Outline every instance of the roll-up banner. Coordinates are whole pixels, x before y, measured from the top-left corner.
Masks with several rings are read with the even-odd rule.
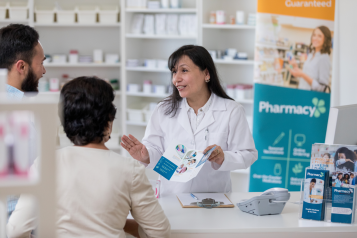
[[[327,125],[330,102],[333,44],[335,0],[257,0],[257,16],[254,77],[255,84],[253,122],[253,135],[259,155],[258,160],[251,166],[249,191],[258,192],[274,187],[286,188],[292,191],[300,191],[301,181],[304,177],[305,168],[310,166],[310,158],[312,143],[324,143]]]

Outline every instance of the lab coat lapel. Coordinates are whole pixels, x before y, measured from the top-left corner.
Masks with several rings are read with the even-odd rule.
[[[184,105],[183,100],[181,103],[180,115],[179,113],[178,117],[178,121],[181,126],[186,130],[186,132],[193,136],[192,130],[188,116],[187,111]]]
[[[210,125],[215,122],[214,116],[213,115],[213,111],[210,109],[209,109],[201,122],[196,130],[194,134],[196,135],[197,133],[206,128]]]

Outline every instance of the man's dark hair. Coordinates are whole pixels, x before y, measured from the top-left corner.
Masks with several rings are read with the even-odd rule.
[[[11,24],[7,26],[0,29],[0,68],[5,68],[11,71],[11,66],[19,60],[23,60],[30,65],[35,54],[35,49],[34,49],[37,44],[39,39],[39,35],[37,31],[31,27],[26,25],[18,24]]]
[[[99,143],[103,141],[104,133],[105,129],[108,127],[108,123],[113,121],[116,113],[116,109],[112,102],[114,101],[115,95],[112,86],[103,80],[96,77],[78,77],[65,84],[60,94],[60,102],[59,113],[64,130],[68,138],[76,145],[86,145],[90,143]]]
[[[314,178],[312,178],[310,182],[310,183],[314,182],[316,185],[316,179]]]

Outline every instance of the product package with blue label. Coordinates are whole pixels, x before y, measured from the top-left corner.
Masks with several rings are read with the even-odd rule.
[[[181,182],[186,182],[197,176],[197,175],[202,168],[204,163],[208,160],[209,157],[216,147],[214,147],[208,151],[203,155],[203,151],[191,149],[189,149],[181,143],[172,143],[168,148],[155,166],[154,171],[158,173],[162,176],[168,180],[172,181]]]
[[[326,200],[325,202],[326,195],[325,191],[329,184],[329,170],[307,169],[306,170],[305,180],[303,185],[304,189],[304,194],[302,212],[302,219],[309,219],[322,221],[325,217],[325,208]]]
[[[331,218],[331,222],[345,223],[350,224],[354,223],[355,208],[356,202],[356,198],[355,187],[346,188],[344,187],[333,187],[332,190],[332,199]]]

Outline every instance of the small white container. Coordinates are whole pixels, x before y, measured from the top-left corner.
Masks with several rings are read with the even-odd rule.
[[[170,0],[170,7],[173,8],[180,8],[181,6],[181,0]]]
[[[9,5],[9,19],[14,20],[27,20],[28,16],[28,3],[26,2],[10,2]]]
[[[52,62],[54,63],[65,64],[66,62],[66,55],[62,54],[54,54],[52,57]]]
[[[41,78],[39,81],[38,88],[39,92],[48,92],[49,90],[49,82],[47,78]]]
[[[217,10],[216,13],[216,24],[225,24],[225,12],[221,10]]]
[[[237,84],[235,88],[235,99],[237,100],[241,100],[245,99],[244,85],[240,84]]]
[[[147,4],[147,8],[150,9],[159,9],[160,7],[160,2],[158,1],[148,1]]]
[[[59,79],[57,78],[50,78],[50,90],[51,92],[55,92],[59,91],[59,85],[60,87],[59,83]]]
[[[237,59],[242,60],[247,60],[248,58],[248,54],[245,52],[238,52],[237,55]]]
[[[156,60],[157,62],[157,68],[162,69],[168,69],[168,65],[167,60]]]
[[[75,10],[58,10],[58,9],[56,10],[57,22],[59,24],[74,24],[75,22]]]
[[[4,20],[6,17],[6,11],[8,8],[8,3],[0,3],[0,20]]]
[[[138,84],[128,84],[127,87],[127,92],[132,93],[138,93],[140,90],[140,85]]]
[[[157,66],[157,61],[154,59],[145,59],[144,62],[144,66],[147,68],[156,68]]]
[[[236,24],[241,24],[239,25],[245,24],[245,16],[244,11],[237,11],[236,14]]]
[[[97,19],[97,15],[98,9],[97,7],[86,6],[82,6],[80,7],[76,7],[77,15],[77,19],[79,24],[95,24]]]
[[[214,61],[215,60],[217,59],[217,52],[214,50],[208,50],[208,51]]]
[[[128,106],[127,113],[127,118],[129,121],[138,122],[144,122],[144,117],[143,113],[145,106],[146,108],[147,103],[144,103],[139,102],[132,104]]]
[[[153,85],[153,91],[155,94],[162,95],[166,93],[166,86],[164,85]]]
[[[94,63],[103,63],[103,51],[101,49],[97,49],[93,51],[93,59]]]
[[[143,93],[149,94],[152,93],[152,82],[149,80],[145,80],[143,83]]]
[[[161,0],[161,8],[169,8],[169,0]]]
[[[138,67],[140,65],[140,61],[137,59],[128,59],[126,63],[126,66],[129,67]]]
[[[55,10],[54,8],[36,7],[35,11],[36,17],[36,21],[37,23],[48,24],[54,23],[54,18]]]
[[[118,63],[119,61],[119,54],[105,54],[105,63],[110,64]]]
[[[119,7],[117,6],[102,6],[104,7],[100,7],[98,12],[99,18],[99,23],[104,24],[116,24],[118,21]]]
[[[229,97],[234,98],[235,98],[235,85],[227,85],[227,89],[226,92]]]
[[[69,63],[72,64],[77,64],[79,60],[79,55],[77,50],[71,50],[69,56]]]

